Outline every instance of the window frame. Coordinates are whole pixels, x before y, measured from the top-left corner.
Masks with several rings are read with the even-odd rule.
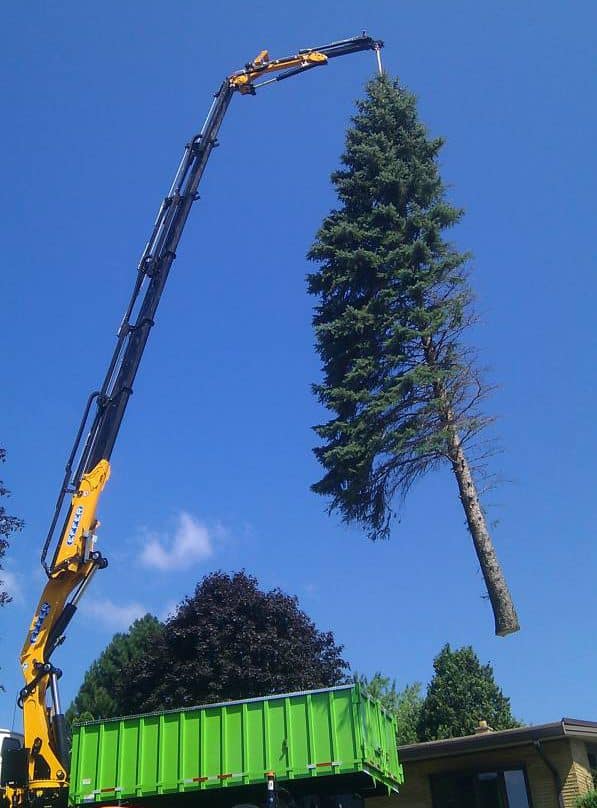
[[[498,776],[498,780],[501,797],[508,803],[506,783],[504,775],[505,771],[521,771],[523,775],[528,805],[528,808],[534,808],[533,800],[526,765],[522,762],[514,764],[508,765],[499,764],[496,766],[484,766],[480,768],[450,769],[432,773],[429,777],[431,796],[432,808],[438,808],[437,803],[437,787],[433,782],[439,778],[451,776],[456,777],[470,777],[473,781],[473,787],[475,800],[478,804],[479,799],[478,786],[476,781],[477,775],[496,773]]]

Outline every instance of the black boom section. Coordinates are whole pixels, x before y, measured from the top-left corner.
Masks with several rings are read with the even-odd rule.
[[[309,49],[325,54],[329,59],[366,50],[375,50],[383,47],[383,42],[376,40],[365,34],[363,35]],[[300,54],[308,51],[299,51]]]
[[[217,137],[218,132],[233,93],[226,80],[220,87],[202,130],[187,145],[180,165],[169,193],[161,205],[152,234],[139,263],[137,281],[128,307],[119,331],[117,344],[109,369],[97,400],[97,411],[75,479],[75,484],[101,460],[110,458],[118,433],[159,302],[162,295],[181,235],[192,205],[197,197],[197,189]]]
[[[84,413],[71,453],[67,462],[65,475],[41,558],[42,564],[49,575],[52,565],[48,566],[46,558],[67,495],[77,490],[83,476],[94,468],[101,459],[109,460],[117,438],[136,375],[179,242],[192,205],[197,197],[197,190],[234,91],[226,78],[217,92],[202,129],[187,144],[169,192],[161,204],[152,232],[139,263],[134,288],[118,332],[116,345],[102,387],[90,395]],[[83,444],[83,435],[94,404],[95,412],[86,438]],[[76,469],[73,474],[73,465],[77,457]]]

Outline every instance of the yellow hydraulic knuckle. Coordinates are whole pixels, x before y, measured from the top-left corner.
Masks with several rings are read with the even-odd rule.
[[[86,493],[88,494],[97,490],[102,490],[109,478],[110,474],[110,463],[106,460],[101,460],[92,470],[83,476],[80,486],[80,493]]]
[[[269,55],[268,50],[262,50],[256,57],[253,61],[253,65],[259,66],[269,61]]]

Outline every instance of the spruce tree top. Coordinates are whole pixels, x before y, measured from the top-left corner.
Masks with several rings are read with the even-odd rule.
[[[325,218],[307,257],[320,265],[308,278],[309,291],[319,298],[314,317],[317,347],[323,363],[324,381],[313,386],[322,404],[334,413],[332,419],[314,429],[325,443],[314,450],[326,473],[312,489],[331,498],[330,509],[338,509],[345,520],[361,522],[373,539],[388,536],[394,494],[403,497],[415,479],[447,457],[449,431],[459,430],[465,440],[485,423],[472,405],[480,389],[459,335],[469,319],[470,292],[463,269],[468,257],[444,238],[443,232],[459,221],[463,212],[449,203],[436,161],[443,140],[429,137],[418,117],[414,95],[385,75],[371,81],[349,129],[341,169],[331,174],[340,205]]]

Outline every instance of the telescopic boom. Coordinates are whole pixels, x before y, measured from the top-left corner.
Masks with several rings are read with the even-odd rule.
[[[78,602],[96,571],[107,566],[107,560],[95,549],[98,499],[110,475],[110,459],[133,387],[134,381],[187,218],[230,102],[235,93],[254,95],[258,88],[326,64],[330,59],[366,50],[379,51],[383,43],[364,35],[300,51],[296,54],[271,61],[266,50],[221,83],[201,131],[187,143],[174,180],[159,209],[151,235],[139,261],[134,288],[119,329],[115,349],[101,387],[89,396],[65,473],[49,531],[40,558],[48,578],[25,641],[20,657],[25,683],[18,700],[24,711],[25,748],[7,752],[3,761],[2,782],[10,808],[65,805],[68,791],[68,756],[63,717],[57,686],[62,672],[50,662],[54,650],[64,641],[65,631],[77,609]],[[56,528],[63,519],[62,528],[56,541]],[[51,707],[46,702],[48,688],[51,696]],[[55,544],[50,563],[47,558]]]

